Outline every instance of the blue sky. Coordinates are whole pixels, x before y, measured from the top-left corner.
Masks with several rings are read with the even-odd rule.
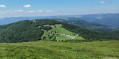
[[[23,16],[21,17],[30,16],[47,16],[62,15],[76,15],[89,14],[104,13],[119,13],[119,0],[0,0],[0,17],[19,17]]]

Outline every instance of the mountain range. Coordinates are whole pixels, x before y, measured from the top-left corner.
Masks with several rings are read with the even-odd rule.
[[[108,26],[104,25],[91,22],[90,22],[83,20],[82,20],[78,18],[69,18],[71,17],[67,18],[67,20],[63,18],[54,18],[54,20],[56,20],[60,21],[74,25],[82,27],[90,30],[103,31],[114,31],[119,30],[119,28]]]
[[[87,15],[83,15],[76,18],[78,18],[82,19],[86,21],[95,23],[109,26],[114,27],[115,27],[119,28],[119,13],[116,13],[112,14],[95,14]]]
[[[100,31],[94,31],[83,28],[79,26],[74,26],[76,25],[69,24],[62,22],[50,19],[38,19],[36,20],[25,20],[17,22],[12,23],[7,25],[1,25],[0,28],[0,42],[3,43],[12,43],[21,42],[36,41],[41,40],[56,41],[62,41],[77,40],[118,40],[119,38],[119,31],[104,32]]]
[[[119,14],[117,13],[113,14],[97,14],[83,15],[71,15],[57,16],[46,16],[32,17],[16,17],[4,18],[0,18],[0,25],[3,25],[19,21],[23,20],[27,20],[42,19],[53,19],[65,22],[71,24],[78,26],[80,26],[87,29],[91,30],[106,31],[114,31],[119,30],[119,26],[118,28],[119,24]]]

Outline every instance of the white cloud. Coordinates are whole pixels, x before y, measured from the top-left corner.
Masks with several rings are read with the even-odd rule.
[[[28,8],[32,6],[29,4],[28,5],[24,5],[24,7]]]
[[[105,1],[100,1],[100,4],[105,4]]]
[[[0,14],[5,14],[5,12],[0,12]]]
[[[6,11],[0,11],[0,14],[14,14],[19,13],[24,11],[22,10],[8,10]]]
[[[19,12],[23,12],[23,10],[16,10]]]
[[[0,7],[6,8],[5,7],[7,6],[5,5],[0,5]]]
[[[37,11],[40,13],[44,11],[42,10]]]
[[[46,12],[55,12],[52,10],[46,10]]]
[[[27,12],[33,13],[36,11],[29,11]]]

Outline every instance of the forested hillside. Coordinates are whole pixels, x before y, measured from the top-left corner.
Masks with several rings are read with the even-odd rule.
[[[58,34],[60,33],[60,36],[58,37],[62,38],[60,37],[65,36],[65,38],[66,40],[68,36],[72,37],[76,36],[79,38],[73,38],[75,39],[84,38],[86,40],[101,40],[105,39],[110,40],[115,40],[119,39],[119,37],[118,32],[108,32],[94,31],[88,30],[81,27],[80,27],[73,25],[58,21],[49,19],[43,19],[39,20],[27,20],[21,21],[6,25],[1,25],[0,28],[0,42],[3,43],[3,42],[6,43],[24,42],[32,41],[43,40],[48,40],[46,39],[56,41],[56,39],[58,35],[55,33],[59,33]],[[46,34],[46,35],[48,36],[44,36],[44,37],[42,36]],[[62,30],[65,32],[60,31]],[[53,38],[55,39],[50,39]],[[47,34],[45,33],[49,33]],[[78,37],[77,35],[78,33]],[[67,34],[68,33],[70,34]]]
[[[91,22],[88,22],[84,20],[78,19],[80,18],[72,17],[68,17],[64,18],[63,17],[59,18],[55,18],[53,19],[57,20],[67,23],[71,24],[85,28],[91,30],[104,31],[114,31],[119,30],[119,28],[112,27],[99,24]]]
[[[0,33],[0,42],[7,42],[5,43],[14,42],[12,43],[17,42],[22,42],[31,41],[40,40],[41,35],[42,37],[43,31],[35,26],[37,25],[31,21],[25,20],[27,21],[22,21],[10,24],[10,26],[5,25],[5,28],[2,27]]]

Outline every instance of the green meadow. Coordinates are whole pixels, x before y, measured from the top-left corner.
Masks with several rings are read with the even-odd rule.
[[[84,42],[73,43],[69,42],[64,42],[48,41],[33,41],[35,42],[30,42],[14,43],[0,43],[0,59],[119,59],[119,41],[100,41]]]
[[[56,24],[54,25],[44,25],[44,28],[48,28],[51,27],[53,29],[47,30],[43,29],[44,31],[44,33],[41,38],[43,39],[41,40],[51,40],[49,41],[54,40],[55,40],[59,42],[60,41],[74,40],[86,40],[80,36],[77,35],[79,34],[77,34],[65,29],[66,28],[63,28],[61,24]]]

